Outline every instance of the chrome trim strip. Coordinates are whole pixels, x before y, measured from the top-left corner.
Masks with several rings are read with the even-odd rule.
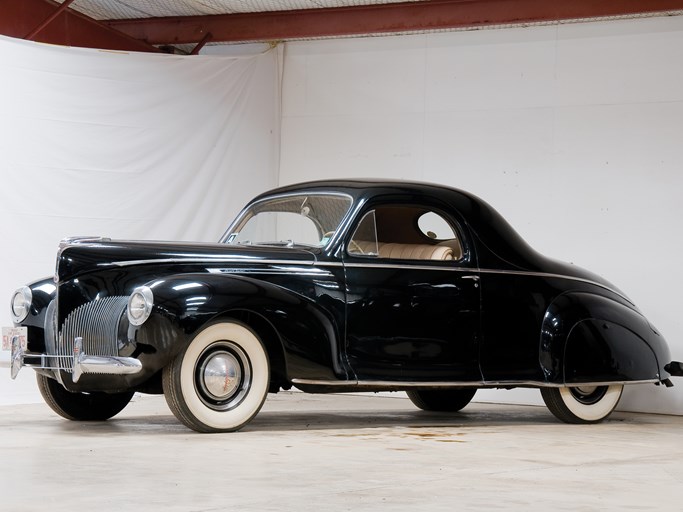
[[[292,379],[293,384],[333,387],[337,387],[341,389],[384,388],[404,389],[409,388],[429,388],[433,387],[440,388],[465,387],[490,388],[525,387],[553,387],[557,388],[564,387],[600,386],[620,384],[626,385],[635,384],[658,383],[660,379],[632,381],[591,382],[571,384],[560,384],[537,381],[481,381],[477,382],[441,381],[430,382],[400,381],[330,381],[303,379]]]
[[[384,263],[351,263],[320,261],[275,260],[251,258],[247,257],[243,258],[232,257],[228,258],[215,257],[217,258],[173,258],[142,260],[134,260],[99,264],[103,266],[112,265],[122,267],[145,264],[201,263],[247,263],[270,265],[287,265],[292,266],[301,265],[307,267],[334,267],[339,268],[343,267],[356,268],[388,268],[393,269],[445,271],[467,273],[514,275],[547,278],[563,279],[590,284],[610,291],[631,302],[625,295],[601,283],[592,280],[574,276],[530,271],[504,270],[446,266],[441,261],[439,265],[415,265]],[[297,272],[291,266],[289,272]],[[238,268],[234,272],[239,273]]]
[[[211,274],[236,274],[241,275],[245,274],[270,275],[290,275],[295,274],[301,276],[311,276],[313,277],[328,276],[332,274],[330,272],[322,269],[315,269],[281,268],[241,268],[208,268],[207,271]]]
[[[203,264],[210,263],[255,263],[281,265],[294,265],[299,264],[307,266],[312,266],[317,263],[311,259],[311,261],[283,260],[277,260],[259,259],[251,257],[240,258],[232,257],[219,257],[215,258],[170,258],[142,260],[133,260],[98,264],[101,266],[107,266],[112,265],[122,267],[145,264],[161,264],[184,263],[199,263]]]
[[[604,288],[608,288],[606,286],[600,283],[587,279],[574,276],[541,272],[508,270],[486,269],[480,269],[479,273],[496,274],[501,274],[520,275],[536,277],[557,278],[562,279],[566,279],[584,282],[596,285]]]
[[[630,302],[630,299],[618,291],[603,284],[592,280],[579,277],[566,275],[531,271],[504,270],[461,267],[451,267],[447,266],[440,260],[433,260],[441,264],[432,266],[424,265],[414,265],[383,263],[354,263],[322,262],[316,262],[315,266],[344,266],[352,268],[382,268],[432,270],[447,271],[467,273],[518,275],[547,278],[565,279],[594,285],[612,292]]]

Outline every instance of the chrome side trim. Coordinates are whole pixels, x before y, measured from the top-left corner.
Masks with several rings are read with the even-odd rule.
[[[610,288],[598,282],[587,279],[574,276],[541,272],[527,271],[502,270],[492,269],[480,269],[479,272],[489,274],[501,274],[518,275],[549,278],[557,278],[578,281],[587,283],[611,290]]]
[[[315,266],[345,266],[351,268],[388,268],[399,269],[428,270],[447,271],[465,273],[516,275],[547,278],[563,279],[590,284],[610,291],[630,302],[632,301],[618,291],[603,284],[589,279],[566,275],[541,272],[529,271],[505,270],[480,268],[458,267],[451,267],[444,265],[444,262],[433,260],[439,264],[430,266],[426,265],[414,265],[383,263],[354,263],[322,262],[316,262]]]
[[[104,266],[115,265],[113,266],[123,267],[146,264],[163,264],[186,263],[198,263],[202,264],[215,263],[225,264],[236,263],[252,263],[282,265],[289,265],[298,264],[308,266],[313,266],[317,262],[311,261],[275,260],[260,259],[252,257],[237,258],[233,257],[228,258],[224,257],[219,257],[215,258],[167,258],[159,259],[133,260],[98,264]]]
[[[480,381],[476,382],[442,381],[429,382],[401,381],[331,381],[300,379],[292,379],[292,384],[299,384],[312,386],[333,387],[350,390],[359,389],[394,389],[398,390],[416,388],[442,388],[465,387],[490,388],[529,387],[553,387],[557,388],[566,387],[599,386],[621,384],[626,385],[635,384],[658,383],[661,379],[656,379],[633,381],[590,382],[573,384],[560,384],[537,381]]]
[[[566,275],[531,271],[505,270],[447,266],[442,263],[438,265],[415,265],[384,263],[355,263],[279,260],[248,258],[173,258],[123,261],[119,262],[99,264],[103,266],[113,265],[120,267],[147,264],[201,263],[206,264],[210,263],[233,264],[247,263],[270,265],[289,265],[288,272],[297,272],[296,265],[307,267],[387,268],[392,269],[419,270],[444,271],[472,274],[472,273],[527,276],[535,277],[561,279],[590,284],[610,291],[630,302],[628,298],[616,290],[596,281],[579,277]],[[239,273],[241,269],[235,269],[233,273]],[[305,272],[311,272],[307,268]]]
[[[310,269],[303,269],[293,268],[289,268],[211,268],[205,269],[211,274],[230,274],[247,275],[251,274],[266,275],[290,275],[295,274],[301,276],[319,277],[332,275],[329,271],[314,268]]]

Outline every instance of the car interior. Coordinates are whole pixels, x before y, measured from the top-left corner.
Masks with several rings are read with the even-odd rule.
[[[393,259],[428,260],[460,260],[463,254],[462,247],[455,230],[441,215],[427,208],[416,206],[392,206],[379,206],[366,213],[356,229],[348,247],[348,254]]]

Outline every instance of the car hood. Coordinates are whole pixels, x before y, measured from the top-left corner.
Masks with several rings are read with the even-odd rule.
[[[76,239],[61,243],[57,261],[57,277],[60,282],[89,272],[109,268],[142,265],[209,263],[260,263],[281,262],[313,265],[317,259],[314,251],[296,247],[248,246],[240,246],[212,243],[187,243],[132,241],[114,241],[103,239]]]

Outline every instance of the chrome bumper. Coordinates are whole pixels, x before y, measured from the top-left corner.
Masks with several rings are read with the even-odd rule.
[[[102,356],[90,356],[83,352],[83,337],[75,337],[74,342],[72,379],[74,383],[78,382],[81,376],[85,374],[127,375],[139,373],[142,369],[142,364],[139,359],[128,357]],[[51,365],[50,361],[56,357],[55,355],[26,353],[22,347],[19,336],[13,336],[11,342],[11,355],[10,360],[11,378],[15,379],[20,370],[24,366],[36,369],[65,370],[63,368]]]

